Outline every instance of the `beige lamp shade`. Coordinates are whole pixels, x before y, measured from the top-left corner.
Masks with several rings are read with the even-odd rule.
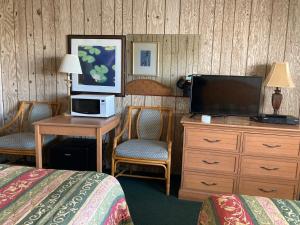
[[[295,87],[295,86],[292,80],[289,68],[289,64],[286,62],[284,63],[275,63],[273,64],[270,72],[265,82],[265,85],[269,87],[291,88]]]
[[[61,64],[59,68],[59,72],[64,73],[73,73],[82,74],[82,71],[79,59],[80,58],[76,55],[70,54],[66,54],[63,59]]]

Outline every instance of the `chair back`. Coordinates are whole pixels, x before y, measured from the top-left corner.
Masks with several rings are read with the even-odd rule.
[[[34,131],[33,123],[39,120],[49,117],[54,116],[58,114],[60,109],[60,103],[43,102],[31,101],[20,101],[19,107],[18,110],[12,119],[8,122],[2,127],[0,129],[0,134],[2,135],[10,133],[29,131],[32,132]]]
[[[33,104],[29,112],[28,117],[28,122],[30,126],[29,128],[31,132],[32,130],[33,132],[34,128],[33,123],[40,120],[47,118],[52,116],[53,112],[52,111],[51,105],[50,105],[46,103],[42,103],[38,104],[34,103]]]
[[[141,109],[138,115],[136,127],[137,133],[138,138],[140,139],[159,140],[161,136],[162,132],[162,127],[163,123],[162,118],[162,114],[160,110],[158,109]]]
[[[172,129],[173,117],[172,119],[173,114],[172,109],[165,107],[141,106],[128,106],[128,121],[127,125],[128,129],[128,139],[134,138],[150,140],[163,140],[167,141],[172,139]]]
[[[57,115],[59,111],[60,105],[59,103],[44,102],[25,102],[25,104],[27,103],[28,105],[28,112],[27,121],[24,121],[23,128],[24,130],[24,126],[26,126],[27,130],[31,132],[34,132],[34,127],[33,123],[37,121],[51,117]]]

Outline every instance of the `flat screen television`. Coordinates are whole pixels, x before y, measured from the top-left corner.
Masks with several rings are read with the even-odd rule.
[[[192,77],[190,101],[190,112],[194,114],[216,115],[227,116],[225,115],[238,116],[257,116],[259,113],[260,101],[262,82],[262,77],[258,76],[233,76],[211,75],[198,75]]]

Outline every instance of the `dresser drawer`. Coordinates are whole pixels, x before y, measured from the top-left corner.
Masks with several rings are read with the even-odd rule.
[[[227,156],[209,153],[198,152],[189,150],[185,150],[184,165],[184,169],[207,170],[225,172],[229,172],[234,173],[235,171],[237,160],[237,156]]]
[[[205,175],[194,172],[184,171],[184,175],[183,188],[196,190],[201,191],[214,192],[227,193],[231,193],[233,192],[234,182],[234,178],[231,178],[217,177],[214,175]]]
[[[272,155],[277,156],[275,155],[282,156],[296,157],[299,155],[299,151],[300,137],[281,136],[277,135],[273,135],[251,134],[245,134],[244,141],[245,142],[244,149],[245,153],[249,153],[261,155],[261,154]]]
[[[268,160],[260,159],[256,159],[245,157],[242,158],[241,169],[241,175],[249,175],[262,176],[277,177],[289,179],[296,179],[297,177],[297,166],[298,168],[297,162],[287,162]]]
[[[256,196],[263,196],[271,198],[273,198],[294,199],[296,188],[294,184],[285,184],[267,183],[252,181],[242,179],[240,180],[239,189],[239,194],[242,194]]]
[[[185,145],[186,147],[210,149],[216,150],[227,151],[237,151],[237,146],[239,134],[234,132],[227,132],[219,131],[205,130],[194,128],[187,128],[185,132]]]

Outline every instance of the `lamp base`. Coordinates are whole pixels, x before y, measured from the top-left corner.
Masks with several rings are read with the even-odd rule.
[[[278,113],[282,100],[283,97],[282,96],[281,91],[277,86],[276,89],[275,89],[273,94],[272,95],[272,106],[274,111],[274,115],[278,115]]]

